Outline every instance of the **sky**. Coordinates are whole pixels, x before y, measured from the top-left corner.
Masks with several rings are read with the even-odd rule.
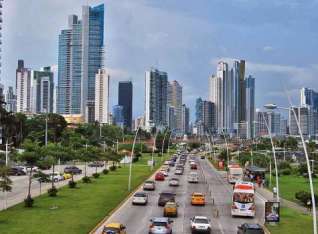
[[[134,117],[142,115],[144,110],[144,72],[151,67],[168,72],[169,80],[178,80],[183,87],[183,102],[190,107],[191,116],[194,116],[195,98],[208,99],[208,77],[216,73],[217,61],[224,60],[232,64],[233,59],[246,59],[246,75],[252,75],[256,80],[256,107],[261,107],[267,103],[275,103],[282,106],[289,106],[287,95],[291,96],[293,104],[299,104],[301,87],[309,87],[318,90],[318,32],[317,28],[318,16],[318,0],[269,0],[265,1],[249,0],[103,0],[4,0],[2,60],[3,70],[0,81],[6,86],[15,86],[15,71],[18,59],[24,59],[26,66],[35,69],[50,65],[57,68],[58,50],[58,37],[60,30],[67,28],[67,17],[71,14],[81,15],[81,6],[88,4],[92,6],[105,3],[105,63],[111,77],[111,106],[117,104],[118,80],[133,80],[134,90],[133,111]]]

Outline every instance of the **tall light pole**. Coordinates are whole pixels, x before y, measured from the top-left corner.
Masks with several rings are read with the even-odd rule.
[[[45,108],[46,115],[45,122],[45,146],[47,146],[48,142],[48,110],[49,109]]]
[[[226,146],[227,158],[227,166],[229,166],[229,151],[228,144],[224,131],[221,132],[223,132],[223,136],[225,141]]]
[[[153,144],[152,153],[152,161],[151,170],[153,170],[154,166],[154,152],[156,145],[156,141],[158,133],[158,132],[157,128],[156,131]]]
[[[271,129],[270,129],[267,121],[265,117],[263,112],[260,113],[262,113],[262,117],[263,119],[268,132],[269,138],[270,136],[270,140],[272,147],[272,151],[274,160],[275,170],[276,184],[277,196],[277,200],[278,202],[280,198],[279,193],[279,185],[278,174],[277,161],[275,147],[272,136],[271,131]]]
[[[161,158],[162,160],[164,149],[164,145],[166,136],[169,131],[170,133],[170,131],[168,128],[166,132],[165,132],[162,144],[162,150],[161,148],[162,154]]]
[[[312,177],[312,171],[310,166],[310,162],[308,153],[306,143],[303,136],[302,130],[300,124],[299,118],[298,118],[294,108],[293,109],[292,104],[289,95],[286,96],[288,96],[288,100],[291,107],[291,108],[278,107],[276,104],[269,104],[265,105],[266,108],[271,109],[277,109],[286,110],[290,111],[290,108],[294,116],[295,120],[301,139],[305,155],[308,173],[309,180],[310,184],[311,198],[312,210],[313,222],[313,226],[314,234],[317,234],[317,223],[316,210],[316,206],[314,190],[313,182]]]
[[[129,171],[128,186],[128,190],[129,192],[131,191],[131,187],[132,171],[132,167],[134,152],[137,136],[140,129],[141,125],[139,124],[136,131],[134,138],[133,144],[131,152],[131,156],[130,160]]]
[[[172,135],[172,133],[173,133],[175,129],[171,130],[170,133],[168,143],[168,154],[170,154],[170,143]]]

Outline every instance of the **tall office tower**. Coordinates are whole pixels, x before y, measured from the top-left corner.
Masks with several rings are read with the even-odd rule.
[[[99,69],[97,75],[96,73],[95,86],[95,121],[99,121],[98,122],[103,124],[110,123],[108,117],[109,119],[109,89],[110,77],[108,73],[107,73],[105,69]]]
[[[50,67],[45,67],[40,71],[31,71],[31,95],[32,93],[31,102],[31,112],[34,113],[52,113],[53,111],[54,81],[54,73],[52,72]]]
[[[9,112],[14,112],[14,114],[17,110],[17,105],[16,107],[17,101],[17,97],[14,92],[14,90],[12,86],[9,86],[5,95],[6,109]]]
[[[196,107],[195,105],[196,111],[196,121],[194,122],[198,122],[203,121],[203,100],[201,98],[197,98],[196,101]]]
[[[130,130],[132,130],[132,115],[133,95],[133,85],[131,81],[121,81],[123,82],[119,82],[118,91],[118,105],[119,105],[123,106],[124,124],[124,126],[128,128]]]
[[[255,128],[254,130],[255,120],[255,78],[254,78],[251,76],[250,76],[245,79],[245,83],[246,93],[245,91],[246,99],[246,105],[245,103],[246,109],[246,124],[247,134],[247,138],[254,138]]]
[[[167,120],[168,126],[171,130],[175,130],[177,126],[176,125],[176,108],[174,106],[170,106],[168,107]]]
[[[17,103],[17,112],[31,113],[31,110],[31,70],[27,68],[24,67],[24,61],[22,60],[18,60],[18,66],[16,70],[16,83]]]
[[[124,127],[124,110],[123,106],[118,105],[114,105],[116,106],[113,106],[113,123],[118,126],[122,128]]]
[[[299,135],[299,133],[297,125],[294,114],[292,108],[293,108],[296,114],[296,116],[299,121],[301,130],[304,136],[312,136],[316,134],[316,132],[314,128],[315,123],[314,118],[314,111],[309,107],[291,107],[289,113],[289,131],[290,135]]]
[[[281,118],[280,123],[280,136],[286,136],[288,133],[288,120],[283,118]]]
[[[215,108],[214,103],[213,103],[209,101],[203,101],[203,119],[204,129],[206,133],[211,133],[215,131]]]
[[[257,137],[264,136],[268,135],[268,130],[266,126],[265,121],[266,120],[267,124],[269,119],[268,117],[268,113],[266,112],[262,112],[261,110],[257,109],[256,112],[256,120],[255,124],[256,130],[255,132]]]
[[[315,110],[318,110],[318,92],[316,92],[312,89],[308,88],[302,88],[300,93],[302,94],[300,95],[301,101],[301,107],[308,107],[308,106]]]
[[[190,110],[184,103],[182,106],[182,133],[185,134],[189,134],[190,132],[190,128],[189,124],[190,120]]]
[[[166,72],[163,72],[156,69],[151,69],[150,71],[146,71],[145,76],[145,128],[149,131],[152,127],[167,126],[167,96],[168,76]]]
[[[61,31],[59,38],[58,71],[58,83],[57,106],[57,113],[64,115],[78,115],[82,121],[91,122],[95,121],[95,76],[103,66],[104,26],[104,4],[95,7],[83,6],[82,11],[82,20],[78,20],[78,16],[74,15],[69,16],[68,24],[69,28]]]
[[[271,131],[271,134],[274,136],[279,136],[280,134],[280,130],[281,122],[280,124],[281,118],[281,114],[273,111],[269,111],[271,112],[267,112],[268,125]]]
[[[182,127],[182,86],[175,80],[173,81],[168,83],[168,106],[172,106],[175,108],[176,122],[176,129],[180,131],[181,131]]]

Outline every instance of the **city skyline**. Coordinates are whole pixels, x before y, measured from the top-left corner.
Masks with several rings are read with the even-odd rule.
[[[310,26],[315,19],[314,12],[318,4],[311,0],[309,4],[291,3],[280,1],[276,4],[265,4],[255,5],[249,1],[231,1],[226,4],[218,1],[208,4],[198,4],[194,6],[190,3],[177,8],[176,1],[164,2],[160,4],[150,1],[137,1],[133,3],[128,1],[117,2],[111,1],[89,1],[90,6],[105,3],[105,32],[106,58],[106,65],[110,71],[110,75],[117,82],[112,82],[111,86],[115,86],[119,80],[126,80],[131,77],[135,87],[143,90],[143,81],[144,71],[153,65],[157,64],[158,69],[168,71],[171,80],[177,79],[184,88],[184,103],[190,107],[193,119],[195,98],[201,96],[207,99],[208,93],[206,82],[209,75],[215,73],[215,66],[217,61],[231,58],[246,59],[247,74],[251,74],[257,79],[256,90],[260,87],[266,92],[256,92],[256,107],[261,107],[264,103],[276,101],[280,105],[287,106],[287,98],[285,97],[283,83],[291,90],[295,104],[299,103],[299,88],[307,86],[317,90],[314,74],[317,69],[315,54],[310,48],[315,48],[316,42],[311,40]],[[15,1],[6,2],[4,26],[3,70],[2,81],[6,87],[14,85],[14,75],[17,59],[22,58],[33,68],[37,69],[43,66],[57,64],[57,32],[65,27],[65,17],[70,14],[80,14],[81,6],[87,4],[87,1],[69,1],[65,3],[61,1],[42,1],[35,4],[26,4],[28,1]],[[282,10],[294,20],[282,32],[281,38],[271,29],[272,21],[263,16],[258,20],[244,21],[244,17],[240,17],[231,10],[229,12],[233,18],[233,25],[228,25],[230,17],[222,17],[217,14],[213,17],[207,16],[206,11],[202,7],[206,5],[209,10],[212,5],[217,9],[228,7],[237,7],[244,12],[249,12],[253,6],[257,12],[263,7],[265,11],[271,11],[276,18],[275,27],[279,29],[286,25],[287,20],[277,14]],[[127,42],[126,35],[116,30],[122,23],[128,33],[139,21],[147,22],[137,35],[145,36],[146,43],[144,47],[135,42],[140,38],[130,38],[131,42]],[[245,43],[240,37],[247,28],[252,28],[262,35],[255,27],[263,21],[269,24],[264,28],[271,31],[273,35],[264,38],[244,36]],[[54,22],[49,21],[44,17],[43,22],[34,23],[28,14],[36,14],[40,16],[53,9],[59,9],[53,18]],[[233,47],[231,38],[224,38],[230,31],[238,33],[235,41],[237,46]],[[151,14],[166,16],[161,22],[157,23],[152,20],[148,20]],[[127,56],[123,49],[130,51],[135,58],[130,65],[126,62]],[[143,111],[143,107],[134,104],[134,117],[139,116]],[[187,25],[193,33],[182,39],[180,38]],[[154,48],[158,48],[158,54],[145,56],[145,51]],[[127,14],[123,19],[115,18],[116,12],[124,10]],[[127,8],[142,10],[150,13],[138,15]],[[35,37],[45,25],[48,34]],[[111,96],[111,107],[116,103],[116,91]],[[303,42],[307,45],[301,52],[296,44]],[[161,42],[172,44],[163,51],[159,51],[163,46]],[[182,27],[175,32],[170,31],[177,23]],[[215,42],[215,38],[212,34],[213,29],[221,37]],[[190,68],[184,63],[191,58],[194,62]],[[143,92],[138,92],[134,100],[141,100]],[[205,33],[198,29],[199,24],[205,29],[212,28]],[[298,25],[296,32],[301,32],[302,38],[292,32]],[[147,29],[155,24],[158,26],[156,31]],[[24,20],[16,24],[15,18],[19,19],[24,16]],[[179,42],[179,47],[173,48],[175,41]],[[296,9],[300,16],[296,16],[292,14]],[[202,10],[202,17],[197,14],[197,10]],[[300,17],[306,11],[306,20]],[[188,14],[184,13],[191,7],[194,7]],[[44,11],[34,12],[37,7]],[[126,23],[128,17],[132,19],[130,23]],[[275,87],[271,86],[272,81],[276,83]],[[28,46],[23,46],[22,39]],[[115,26],[107,27],[108,23]],[[285,42],[288,35],[289,42]],[[50,22],[50,28],[46,27]],[[16,29],[11,26],[17,25]]]

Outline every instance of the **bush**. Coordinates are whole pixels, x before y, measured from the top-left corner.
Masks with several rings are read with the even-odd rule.
[[[93,177],[96,179],[99,178],[100,174],[98,173],[93,173]]]
[[[291,169],[291,166],[289,162],[283,161],[279,163],[278,166],[279,169]]]
[[[133,157],[132,163],[133,162],[134,163],[139,161],[139,158],[137,157]]]
[[[111,165],[113,166],[110,166],[109,170],[112,171],[116,171],[116,169],[117,169],[115,165]]]
[[[279,174],[284,175],[291,175],[292,172],[291,169],[286,168],[281,170],[280,170]]]
[[[275,170],[272,170],[272,176],[276,176],[276,174]],[[278,178],[281,174],[281,171],[278,171]]]
[[[83,183],[90,183],[91,181],[91,180],[88,176],[84,176],[82,179]]]
[[[52,188],[48,189],[48,193],[50,197],[56,197],[58,192],[57,188],[54,186]]]
[[[32,207],[34,202],[34,201],[31,196],[28,196],[25,200],[24,198],[24,203],[25,207]]]
[[[71,181],[68,182],[69,189],[70,188],[75,188],[76,186],[76,182],[71,180]]]
[[[303,191],[299,191],[295,193],[295,198],[301,202],[304,206],[307,206],[307,202],[310,201],[311,201],[311,194],[309,192]],[[317,205],[318,198],[315,194],[316,207],[318,204]]]
[[[105,175],[109,173],[109,170],[107,169],[105,169],[101,172]]]

